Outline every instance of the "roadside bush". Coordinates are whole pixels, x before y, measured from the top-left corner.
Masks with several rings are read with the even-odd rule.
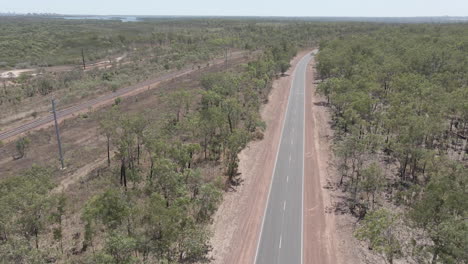
[[[253,137],[254,140],[262,140],[264,137],[264,133],[258,130],[254,132]]]
[[[38,90],[41,95],[46,95],[53,91],[53,82],[51,79],[47,78],[39,78],[36,83]]]
[[[28,149],[30,144],[30,140],[26,137],[22,137],[24,138],[20,138],[16,143],[17,156],[14,157],[14,159],[19,159],[23,158],[26,154],[27,149]]]

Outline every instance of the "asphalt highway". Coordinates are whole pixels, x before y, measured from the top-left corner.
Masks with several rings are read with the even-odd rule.
[[[305,84],[306,71],[308,63],[312,58],[312,54],[308,54],[301,59],[293,73],[293,79],[288,100],[287,110],[283,125],[279,147],[264,216],[255,260],[256,264],[272,264],[276,263],[295,264],[302,263],[303,255],[303,193],[304,171],[304,150]]]

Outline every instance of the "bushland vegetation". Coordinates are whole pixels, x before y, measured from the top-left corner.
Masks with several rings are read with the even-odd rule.
[[[303,22],[256,20],[162,20],[128,23],[109,21],[66,21],[50,19],[17,22],[13,20],[1,25],[11,40],[16,32],[28,44],[21,32],[26,32],[37,23],[43,27],[37,31],[47,37],[29,35],[44,47],[37,54],[51,53],[29,60],[34,65],[76,64],[76,70],[53,74],[45,71],[37,76],[22,76],[4,83],[1,99],[5,108],[18,104],[25,98],[46,98],[51,94],[72,96],[77,91],[81,92],[80,98],[138,82],[163,71],[184,67],[203,67],[208,59],[225,54],[226,50],[257,51],[256,59],[242,66],[240,70],[206,74],[200,81],[202,88],[198,93],[182,90],[165,95],[168,111],[150,111],[129,114],[121,110],[122,99],[118,98],[114,106],[101,114],[99,128],[102,138],[106,140],[107,169],[99,169],[94,182],[105,182],[89,192],[85,205],[79,208],[80,219],[68,219],[74,197],[58,191],[50,169],[36,166],[13,177],[0,181],[0,207],[3,213],[0,217],[0,262],[17,263],[73,262],[78,263],[201,263],[208,262],[210,232],[208,226],[225,190],[233,189],[238,183],[238,154],[250,140],[261,138],[264,125],[259,114],[260,105],[267,101],[272,81],[289,67],[289,62],[298,49],[315,45],[317,41],[342,37],[352,33],[374,31],[381,26],[374,24],[307,23]],[[80,65],[81,49],[87,59],[110,58],[112,67],[84,71]],[[20,45],[8,45],[9,54],[6,66],[15,65],[23,59],[15,55]],[[79,229],[72,231],[63,229],[65,219]],[[215,175],[204,173],[207,167],[222,168]],[[23,48],[24,58],[34,57],[36,53]],[[118,62],[112,59],[124,53],[126,58]],[[29,149],[34,148],[34,142],[30,142]],[[44,39],[55,39],[51,43]]]
[[[385,26],[376,31],[351,35],[321,43],[317,68],[321,81],[318,91],[326,97],[332,112],[335,135],[335,154],[339,158],[338,169],[341,176],[340,186],[348,193],[348,209],[362,221],[356,233],[357,238],[368,242],[370,248],[382,254],[389,263],[401,257],[419,263],[465,263],[467,259],[468,231],[467,219],[468,209],[467,185],[468,181],[468,74],[468,28],[463,24],[450,25],[415,25]]]
[[[106,140],[107,164],[108,168],[103,177],[112,177],[110,184],[89,198],[81,210],[79,238],[80,243],[72,249],[63,247],[63,218],[68,214],[67,195],[49,191],[56,187],[51,178],[50,170],[40,167],[35,167],[19,175],[0,182],[2,193],[1,206],[5,213],[0,222],[2,235],[0,245],[2,262],[28,263],[66,262],[71,260],[86,263],[207,263],[208,259],[210,233],[208,229],[224,191],[236,185],[238,180],[238,154],[250,140],[260,137],[264,126],[259,114],[260,105],[267,100],[272,80],[281,73],[281,64],[291,59],[296,53],[297,47],[284,42],[280,43],[265,49],[257,59],[241,66],[239,70],[205,74],[200,81],[202,89],[196,92],[181,90],[165,95],[168,108],[157,121],[148,112],[131,114],[123,113],[118,103],[100,114],[99,132]],[[219,175],[203,175],[203,168],[207,166],[218,166],[223,169]],[[25,207],[34,198],[33,208]],[[22,197],[31,191],[35,197]],[[29,182],[25,188],[23,182]]]
[[[147,18],[143,22],[127,23],[116,20],[70,20],[46,17],[0,17],[0,67],[27,68],[31,66],[53,66],[69,64],[81,64],[82,49],[84,51],[85,59],[91,61],[108,58],[113,55],[119,56],[136,48],[152,48],[153,52],[161,53],[168,48],[177,51],[178,56],[193,56],[203,58],[208,50],[210,56],[214,55],[217,48],[243,48],[255,50],[268,45],[268,40],[285,38],[294,43],[299,43],[303,40],[315,41],[319,38],[342,34],[350,31],[365,30],[378,27],[378,25],[358,23],[318,23],[270,20],[242,19],[193,19]],[[141,54],[149,54],[141,51]]]
[[[135,23],[126,23],[118,21],[69,20],[46,18],[20,18],[2,17],[0,25],[0,68],[34,68],[38,70],[33,74],[25,72],[17,78],[3,78],[0,89],[0,118],[29,111],[36,116],[40,111],[30,108],[31,104],[43,109],[50,103],[45,99],[52,94],[59,99],[62,107],[131,85],[159,76],[165,72],[185,68],[198,69],[206,66],[208,61],[216,57],[230,56],[234,52],[249,52],[265,50],[271,46],[283,42],[293,46],[311,44],[321,39],[353,32],[371,30],[376,26],[371,24],[338,24],[298,23],[286,21],[253,20],[159,19]],[[82,54],[86,65],[95,61],[105,62],[104,66],[83,68]],[[285,71],[288,66],[288,60],[278,65]],[[46,67],[53,65],[68,65],[66,70],[59,67]]]

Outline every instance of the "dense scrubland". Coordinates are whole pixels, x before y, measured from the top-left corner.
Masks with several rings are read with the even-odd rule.
[[[302,39],[307,38],[311,41],[319,37],[332,34],[339,34],[351,28],[356,29],[359,23],[349,25],[330,23],[315,24],[311,23],[268,20],[206,19],[148,19],[144,22],[128,23],[115,20],[106,21],[100,20],[73,20],[33,17],[0,17],[0,67],[7,67],[24,68],[30,66],[49,66],[81,63],[81,51],[85,50],[85,59],[92,61],[108,58],[113,55],[120,55],[135,48],[144,46],[148,48],[152,47],[154,52],[161,52],[161,47],[172,50],[179,56],[207,58],[206,56],[213,56],[219,48],[229,47],[236,48],[257,49],[266,45],[265,40],[287,39],[294,43],[299,43]],[[293,35],[297,35],[301,32],[307,32],[298,39],[288,38]],[[147,56],[147,51],[142,51],[140,55]],[[368,24],[366,28],[374,27]],[[164,65],[164,61],[158,63]]]
[[[368,242],[369,248],[382,255],[390,263],[397,259],[405,259],[413,263],[465,263],[468,259],[468,195],[467,191],[468,177],[468,26],[462,25],[418,25],[384,26],[380,29],[369,33],[356,34],[320,43],[317,69],[323,82],[319,85],[319,92],[326,96],[333,114],[333,125],[335,132],[335,153],[339,159],[337,166],[341,176],[340,187],[348,193],[347,207],[360,221],[355,237]]]
[[[370,24],[299,23],[282,21],[196,20],[163,20],[128,23],[112,21],[66,21],[50,19],[9,19],[1,25],[5,38],[12,40],[19,39],[22,44],[3,44],[2,49],[8,50],[4,65],[11,66],[26,62],[31,65],[57,65],[65,63],[76,64],[76,69],[64,72],[46,73],[9,80],[4,85],[2,104],[6,107],[20,104],[24,98],[46,98],[52,94],[56,97],[69,96],[77,90],[93,92],[103,87],[112,90],[144,79],[157,72],[175,68],[204,66],[207,60],[231,50],[256,51],[255,59],[233,68],[223,66],[216,72],[204,75],[200,80],[200,89],[193,90],[175,89],[161,96],[165,107],[158,105],[144,111],[128,113],[121,109],[122,101],[118,99],[111,108],[91,114],[90,121],[98,119],[100,135],[108,142],[102,152],[107,152],[107,165],[94,171],[91,178],[83,182],[87,188],[78,187],[79,198],[58,184],[56,177],[61,174],[56,163],[36,166],[0,181],[0,262],[29,263],[197,263],[210,262],[208,258],[210,233],[208,227],[225,190],[233,189],[238,184],[237,155],[249,141],[262,138],[263,123],[259,114],[260,106],[267,101],[272,81],[289,68],[289,62],[299,48],[312,46],[319,39],[326,39],[354,32],[373,30],[378,26]],[[111,60],[111,67],[84,70],[80,65],[82,48],[87,60],[105,58]],[[23,137],[17,143],[18,159],[28,155],[28,149],[34,148],[35,142]],[[112,60],[124,53],[127,57],[119,63]],[[205,173],[211,167],[220,169],[218,174]]]

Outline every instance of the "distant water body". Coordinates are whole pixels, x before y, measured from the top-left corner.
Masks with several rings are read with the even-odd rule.
[[[59,17],[64,19],[79,20],[119,20],[123,22],[135,22],[139,21],[139,18],[134,16],[62,16],[64,17]]]
[[[240,16],[238,17],[228,17],[234,19],[241,19],[246,18],[250,19],[281,20],[317,21],[334,22],[367,22],[390,23],[468,23],[468,17],[451,17],[447,16],[431,17],[244,17]],[[133,22],[144,21],[150,19],[165,18],[165,19],[169,18],[173,19],[178,18],[201,18],[197,16],[148,16],[104,15],[98,15],[78,16],[69,15],[67,16],[56,16],[59,18],[74,20],[119,20],[123,22]],[[211,16],[207,16],[203,18],[222,18],[224,17]]]

